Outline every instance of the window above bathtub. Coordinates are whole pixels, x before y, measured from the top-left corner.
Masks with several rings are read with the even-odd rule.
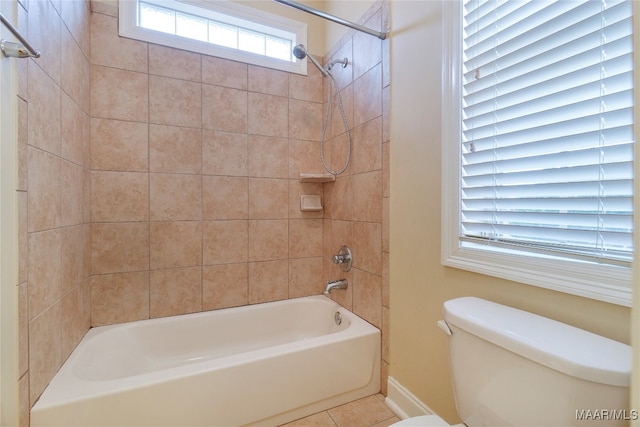
[[[222,0],[213,1],[205,0],[180,1],[176,0],[120,0],[119,5],[119,32],[121,36],[218,57],[300,74],[306,74],[307,61],[295,58],[291,52],[296,44],[306,44],[307,24],[228,1]]]
[[[634,255],[634,170],[635,130],[634,118],[633,1],[627,0],[600,2],[467,0],[460,2],[445,2],[444,82],[443,113],[443,179],[443,234],[442,263],[451,266],[621,305],[631,306],[631,267]]]

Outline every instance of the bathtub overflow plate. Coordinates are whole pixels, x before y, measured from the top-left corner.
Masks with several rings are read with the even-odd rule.
[[[337,325],[340,325],[342,322],[342,317],[340,312],[338,310],[334,315],[334,320]]]

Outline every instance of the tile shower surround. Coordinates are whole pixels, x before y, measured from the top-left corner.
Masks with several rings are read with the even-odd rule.
[[[122,38],[117,36],[117,11],[104,4],[76,1],[26,1],[20,4],[19,25],[46,51],[61,54],[25,61],[19,81],[20,175],[18,194],[20,209],[20,355],[21,425],[28,425],[28,410],[89,327],[94,326],[319,294],[326,279],[349,278],[350,288],[332,295],[337,301],[383,330],[383,388],[388,365],[388,141],[388,43],[363,34],[348,33],[325,58],[349,57],[352,66],[334,69],[350,124],[353,148],[350,168],[332,184],[300,184],[299,172],[322,172],[318,154],[327,82],[313,66],[306,77]],[[336,104],[333,119],[329,126],[325,155],[335,169],[344,163],[346,138]],[[331,256],[344,243],[354,251],[354,269],[346,274],[331,263]],[[360,22],[377,29],[386,21],[387,3],[377,3]],[[322,195],[324,212],[299,212],[300,194]]]

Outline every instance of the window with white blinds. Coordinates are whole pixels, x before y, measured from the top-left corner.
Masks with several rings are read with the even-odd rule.
[[[452,84],[459,99],[448,103],[459,109],[459,119],[447,126],[459,126],[458,132],[447,132],[443,147],[456,143],[450,136],[457,135],[459,157],[457,247],[506,254],[530,254],[538,259],[577,263],[582,268],[603,266],[606,277],[612,270],[621,279],[604,290],[604,294],[627,294],[631,282],[625,284],[633,256],[633,153],[634,149],[633,6],[631,1],[566,1],[468,0],[462,2],[457,19],[459,57],[458,72],[450,65]]]

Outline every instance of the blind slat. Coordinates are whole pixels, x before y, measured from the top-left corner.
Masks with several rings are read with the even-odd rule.
[[[529,250],[567,254],[601,262],[630,262],[633,254],[633,107],[633,41],[630,0],[608,2],[578,1],[469,1],[465,2],[463,65],[461,213],[461,239]]]

